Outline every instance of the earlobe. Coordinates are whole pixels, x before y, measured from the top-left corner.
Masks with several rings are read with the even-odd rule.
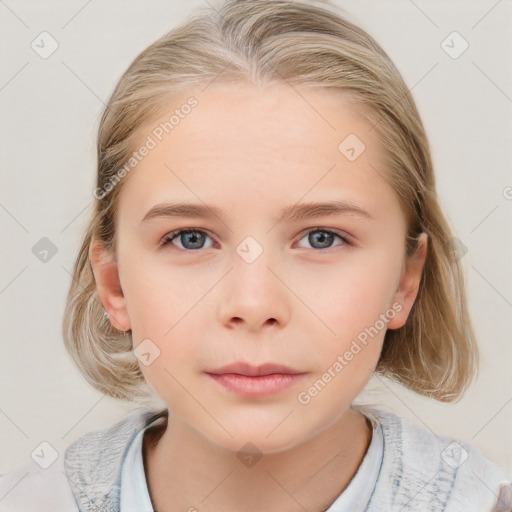
[[[418,294],[420,284],[427,255],[428,243],[428,237],[426,233],[422,233],[418,238],[417,250],[412,255],[407,257],[404,270],[402,274],[398,288],[393,299],[393,303],[399,302],[403,307],[396,316],[388,322],[388,329],[397,329],[403,326],[406,322],[410,312]]]
[[[107,250],[101,241],[96,240],[92,240],[89,249],[89,258],[93,271],[98,295],[100,300],[109,316],[110,323],[117,329],[123,331],[127,331],[131,328],[125,300],[119,277],[118,265],[113,254]]]

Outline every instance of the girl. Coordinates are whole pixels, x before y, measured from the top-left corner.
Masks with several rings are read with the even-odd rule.
[[[144,50],[119,80],[101,120],[98,137],[98,165],[95,210],[76,261],[64,321],[64,338],[68,351],[89,382],[107,395],[142,403],[139,408],[111,428],[87,434],[75,441],[57,461],[44,470],[32,462],[2,477],[0,511],[330,511],[510,511],[510,487],[501,471],[475,448],[416,425],[380,407],[353,405],[374,372],[388,376],[421,394],[444,402],[461,397],[476,371],[477,351],[468,314],[460,265],[452,250],[451,233],[437,201],[429,146],[415,104],[397,70],[379,44],[333,9],[308,2],[277,0],[228,0],[218,12],[212,9],[197,14]],[[162,400],[159,411],[143,404],[152,395]]]

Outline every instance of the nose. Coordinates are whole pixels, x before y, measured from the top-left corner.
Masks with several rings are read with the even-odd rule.
[[[254,261],[244,256],[243,252],[234,254],[231,271],[223,278],[223,282],[220,287],[220,298],[217,314],[222,325],[229,329],[244,329],[248,331],[255,332],[272,327],[276,329],[282,329],[289,322],[290,314],[290,292],[284,283],[286,280],[280,271],[281,265],[264,250]]]

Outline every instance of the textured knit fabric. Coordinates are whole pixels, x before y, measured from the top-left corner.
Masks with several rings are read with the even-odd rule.
[[[365,408],[364,412],[375,427],[377,422],[382,430],[383,451],[376,481],[368,481],[367,485],[371,492],[367,506],[352,512],[486,512],[492,512],[500,483],[507,481],[504,474],[475,448],[454,439],[436,435],[430,431],[381,408]],[[130,448],[140,432],[162,415],[145,410],[138,410],[109,428],[87,433],[70,445],[65,454],[47,469],[43,469],[32,461],[23,465],[0,478],[0,512],[120,512],[122,473]],[[338,512],[335,501],[329,512]],[[338,501],[343,500],[343,492]],[[510,509],[494,508],[503,511]]]

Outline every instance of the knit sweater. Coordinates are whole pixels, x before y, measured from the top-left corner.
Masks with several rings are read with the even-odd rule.
[[[383,435],[383,453],[377,480],[367,484],[372,487],[371,498],[363,512],[512,512],[510,481],[506,479],[504,473],[472,446],[449,437],[436,435],[429,430],[382,408],[366,407],[364,413],[374,425],[379,422]],[[138,432],[158,420],[163,414],[143,409],[132,413],[109,428],[87,433],[72,443],[52,465],[45,470],[33,461],[23,464],[0,478],[0,512],[120,512],[121,475],[126,451]],[[495,505],[500,491],[501,504]],[[328,512],[336,512],[335,508],[329,508]]]

